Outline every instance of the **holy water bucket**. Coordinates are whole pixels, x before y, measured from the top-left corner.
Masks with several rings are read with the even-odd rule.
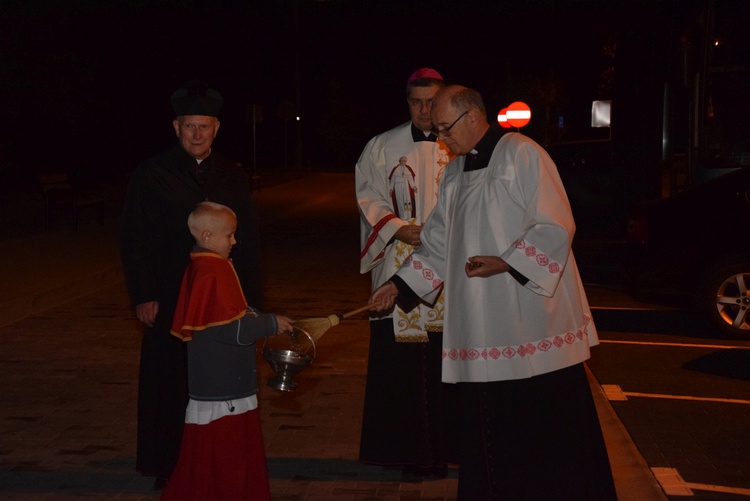
[[[315,344],[311,335],[307,331],[294,326],[292,333],[278,333],[264,340],[262,351],[263,357],[276,374],[267,384],[272,387],[281,391],[293,391],[297,385],[294,381],[294,377],[307,366],[311,365],[316,355]]]

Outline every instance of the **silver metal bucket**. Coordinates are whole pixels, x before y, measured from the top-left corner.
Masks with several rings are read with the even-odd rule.
[[[277,375],[268,381],[268,386],[283,391],[293,391],[297,385],[294,381],[294,377],[302,370],[312,364],[316,356],[315,344],[311,335],[306,331],[295,326],[291,333],[280,333],[265,339],[262,350],[263,357]]]

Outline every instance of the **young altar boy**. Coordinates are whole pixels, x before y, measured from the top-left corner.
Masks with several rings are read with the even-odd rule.
[[[188,226],[195,240],[190,263],[184,274],[171,332],[188,343],[188,373],[189,399],[180,454],[176,467],[162,495],[161,500],[180,500],[265,501],[271,499],[265,454],[258,410],[255,341],[261,338],[292,330],[291,320],[283,316],[258,312],[247,304],[236,273],[229,257],[237,224],[235,213],[226,206],[210,202],[199,203],[188,219]]]

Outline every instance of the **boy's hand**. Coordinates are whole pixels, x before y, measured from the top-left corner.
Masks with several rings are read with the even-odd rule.
[[[277,334],[280,334],[285,332],[289,333],[293,331],[293,325],[294,321],[287,317],[280,315],[275,315],[277,322],[278,327]]]

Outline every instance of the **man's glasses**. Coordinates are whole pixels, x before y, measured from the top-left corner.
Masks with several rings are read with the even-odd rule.
[[[450,137],[451,135],[450,130],[457,124],[460,119],[468,113],[468,110],[462,113],[452,124],[444,129],[440,130],[436,128],[432,128],[431,132],[437,136]]]

